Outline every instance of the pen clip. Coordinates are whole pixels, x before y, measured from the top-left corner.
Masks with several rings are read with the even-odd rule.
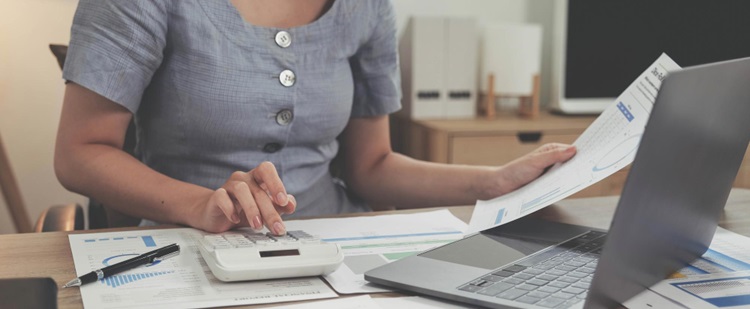
[[[178,250],[162,256],[156,257],[155,257],[151,263],[152,264],[154,264],[170,258],[175,256],[179,255],[180,251]]]

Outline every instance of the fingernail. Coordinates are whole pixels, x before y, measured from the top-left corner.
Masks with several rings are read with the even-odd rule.
[[[252,229],[257,230],[263,229],[262,228],[262,224],[260,220],[259,216],[255,216],[252,221],[251,224]]]
[[[287,196],[288,200],[292,202],[296,207],[297,204],[296,199],[293,195],[289,194]]]
[[[279,192],[277,195],[277,204],[280,206],[286,206],[288,202],[287,196],[285,193]]]
[[[234,224],[236,224],[240,222],[240,221],[239,217],[235,214],[232,214],[232,218],[231,219]]]
[[[284,227],[281,223],[282,222],[277,222],[273,224],[274,233],[277,235],[282,235],[286,234],[286,231]]]

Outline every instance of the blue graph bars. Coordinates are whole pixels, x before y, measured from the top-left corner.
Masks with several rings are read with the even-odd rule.
[[[133,282],[141,280],[148,278],[174,273],[174,271],[162,271],[160,272],[150,272],[146,273],[134,274],[114,275],[100,280],[100,282],[114,288]]]
[[[157,245],[155,241],[152,236],[139,236],[117,237],[111,238],[88,239],[84,239],[84,242],[89,243],[109,241],[114,241],[130,239],[136,239],[140,237],[146,247],[156,247]]]
[[[497,225],[501,223],[504,215],[505,209],[503,208],[497,212],[496,219],[494,224]]]

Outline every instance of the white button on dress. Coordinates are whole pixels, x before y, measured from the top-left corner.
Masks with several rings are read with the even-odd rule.
[[[280,31],[276,34],[275,39],[275,41],[277,45],[283,48],[286,48],[290,46],[291,42],[291,35],[286,31]]]
[[[296,80],[296,77],[293,71],[289,70],[285,70],[281,72],[279,76],[279,80],[282,85],[286,87],[290,87],[293,86]]]
[[[291,110],[287,109],[283,109],[277,113],[276,116],[276,122],[280,125],[286,125],[290,124],[293,118],[293,113]]]

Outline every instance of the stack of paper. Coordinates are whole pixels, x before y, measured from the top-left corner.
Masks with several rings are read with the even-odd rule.
[[[138,268],[80,287],[84,306],[96,308],[136,308],[162,306],[188,308],[212,307],[281,302],[338,297],[319,277],[226,283],[215,278],[197,250],[194,237],[203,233],[192,228],[136,231],[70,235],[69,239],[76,269],[78,275],[122,261],[144,252],[176,242],[182,249],[180,255],[147,267]],[[346,255],[344,264],[335,272],[325,278],[340,293],[382,292],[387,290],[370,286],[364,279],[364,272],[381,265],[462,238],[468,226],[446,210],[414,214],[292,221],[287,221],[287,230],[303,230],[326,241],[339,243]]]

